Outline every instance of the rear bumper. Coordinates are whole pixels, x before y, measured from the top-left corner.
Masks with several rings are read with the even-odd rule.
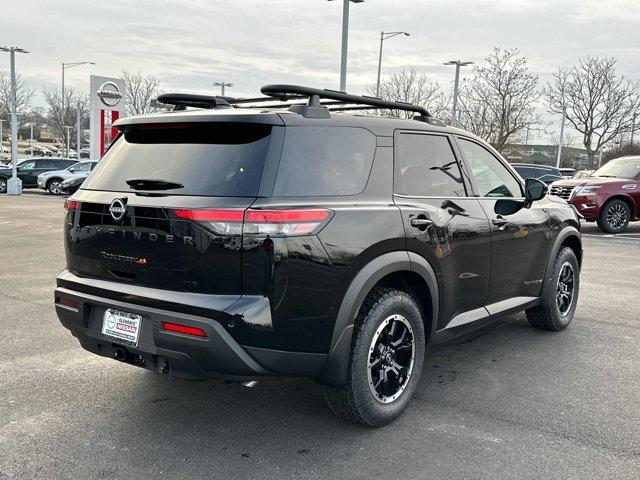
[[[323,354],[273,350],[241,346],[217,320],[201,314],[201,309],[194,306],[194,314],[167,308],[158,308],[121,298],[116,299],[77,290],[68,284],[69,272],[63,272],[58,280],[58,287],[55,291],[55,308],[60,321],[79,341],[83,348],[98,355],[108,357],[164,374],[195,380],[214,378],[242,381],[262,378],[268,376],[318,376],[327,357]],[[143,316],[138,347],[122,346],[102,337],[101,331],[104,313],[108,307]],[[163,322],[175,323],[204,330],[206,337],[201,337],[167,331],[162,328]],[[79,308],[73,308],[60,303],[61,298],[77,302]],[[68,280],[61,284],[61,276]],[[231,301],[232,306],[241,302]],[[242,302],[245,309],[247,301]]]

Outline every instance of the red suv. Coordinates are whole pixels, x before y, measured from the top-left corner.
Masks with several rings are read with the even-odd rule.
[[[551,185],[550,193],[566,200],[573,205],[584,217],[588,221],[597,221],[599,227],[604,231],[610,233],[620,233],[625,231],[630,221],[640,219],[640,156],[626,156],[612,160],[597,170],[590,177],[556,181]]]

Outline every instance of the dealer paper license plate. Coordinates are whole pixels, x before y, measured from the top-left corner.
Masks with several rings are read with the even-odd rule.
[[[141,327],[142,316],[116,310],[108,309],[104,313],[102,329],[102,338],[128,346],[136,347],[138,343],[139,335]]]

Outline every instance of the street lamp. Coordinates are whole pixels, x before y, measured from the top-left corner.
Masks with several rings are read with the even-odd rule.
[[[226,83],[223,81],[219,82],[217,82],[213,83],[213,86],[217,86],[221,87],[221,96],[225,96],[225,87],[232,87],[236,86],[232,83]]]
[[[377,80],[376,93],[376,97],[379,97],[380,84],[381,70],[381,66],[383,46],[383,41],[390,38],[400,35],[410,36],[410,34],[402,31],[398,32],[387,32],[381,31],[380,37],[379,60],[378,65]]]
[[[17,107],[16,98],[16,84],[15,61],[15,53],[30,53],[20,47],[10,47],[2,46],[0,50],[6,52],[10,53],[10,66],[11,88],[11,150],[12,172],[12,176],[7,183],[7,194],[12,195],[21,195],[22,185],[21,180],[17,178],[17,115],[16,111]]]
[[[71,158],[69,153],[70,151],[70,132],[73,128],[73,126],[63,126],[63,127],[66,131],[66,157],[64,158]]]
[[[561,158],[563,142],[564,131],[565,127],[566,111],[566,105],[562,104],[562,115],[560,133],[559,143],[557,152],[556,163],[556,168],[560,167]]]
[[[347,61],[348,38],[349,12],[350,2],[357,3],[363,3],[365,0],[343,0],[343,11],[342,34],[341,64],[340,79],[340,85],[339,90],[346,93],[346,83]],[[334,0],[327,0],[332,1]]]
[[[451,60],[452,61],[445,62],[444,65],[456,65],[454,88],[451,125],[456,126],[457,122],[456,118],[458,97],[459,79],[460,69],[461,67],[473,64],[474,62],[469,61]]]
[[[95,65],[95,63],[86,61],[84,62],[80,62],[62,63],[62,87],[61,91],[62,95],[61,100],[61,122],[64,122],[65,114],[65,71],[66,69],[75,67],[87,64]]]

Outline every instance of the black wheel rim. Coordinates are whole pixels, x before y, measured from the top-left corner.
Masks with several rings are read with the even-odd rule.
[[[612,229],[617,230],[623,227],[627,220],[628,215],[627,210],[621,203],[615,203],[607,209],[606,216],[606,222]]]
[[[558,310],[561,316],[566,316],[570,310],[572,305],[574,295],[575,277],[573,266],[569,262],[565,262],[562,266],[558,278],[556,296],[556,301]]]
[[[403,392],[408,384],[412,374],[415,355],[415,344],[413,331],[409,322],[404,316],[398,314],[387,317],[378,328],[370,345],[368,363],[368,381],[371,392],[380,403],[390,403],[397,399]]]

